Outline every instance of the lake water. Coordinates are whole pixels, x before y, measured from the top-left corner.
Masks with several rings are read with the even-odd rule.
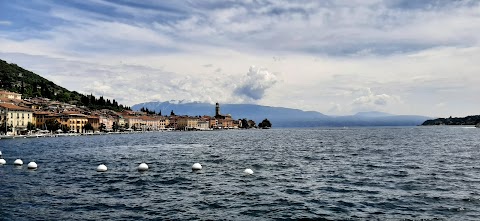
[[[198,132],[174,132],[95,136],[0,140],[0,150],[7,161],[7,165],[0,166],[0,220],[220,220],[280,220],[303,219],[346,220],[480,220],[480,129],[456,127],[407,127],[403,128],[328,128],[306,129],[239,130]],[[136,168],[142,161],[148,163],[151,170],[141,173]],[[104,173],[96,173],[96,167],[103,162],[110,169]],[[196,161],[203,165],[201,172],[192,172],[191,167]],[[32,160],[36,161],[38,169],[34,171],[28,170],[26,164]],[[12,165],[16,157],[24,160],[24,166],[19,168]],[[243,174],[244,168],[250,168],[255,172],[251,177]]]

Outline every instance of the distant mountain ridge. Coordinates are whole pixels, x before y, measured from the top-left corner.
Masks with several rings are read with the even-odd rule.
[[[344,116],[330,116],[314,111],[306,111],[290,108],[265,106],[252,104],[220,104],[222,114],[231,114],[234,119],[241,119],[245,118],[254,120],[258,123],[267,117],[274,127],[308,127],[331,126],[416,126],[431,118],[431,117],[411,115],[396,115],[380,112],[360,112],[354,115]],[[167,101],[165,102],[148,102],[137,104],[132,106],[132,110],[139,110],[143,107],[156,112],[162,111],[162,115],[169,115],[171,111],[178,115],[200,116],[207,115],[211,116],[215,115],[215,105],[207,103],[195,102],[181,102],[175,101],[171,102]]]

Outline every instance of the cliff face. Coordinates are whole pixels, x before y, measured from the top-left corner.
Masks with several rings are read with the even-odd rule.
[[[451,118],[439,118],[425,121],[422,125],[428,126],[431,125],[476,125],[477,127],[480,126],[480,115],[472,115],[474,116],[469,116],[461,118],[455,118],[449,117]]]

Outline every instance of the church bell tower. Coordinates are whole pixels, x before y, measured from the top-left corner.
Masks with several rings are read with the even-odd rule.
[[[220,106],[218,102],[216,103],[215,112],[215,116],[220,116]]]

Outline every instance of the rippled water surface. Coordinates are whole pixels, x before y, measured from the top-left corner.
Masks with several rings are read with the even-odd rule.
[[[480,129],[455,127],[413,127],[409,128],[347,128],[240,130],[204,132],[174,132],[94,136],[0,140],[0,149],[7,161],[7,165],[0,166],[0,220],[183,220],[187,219],[216,220],[322,219],[329,220],[422,220],[480,220]],[[136,169],[140,162],[147,162],[151,169],[143,174]],[[203,169],[200,173],[192,172],[191,165],[196,162],[202,163]],[[103,162],[110,169],[104,173],[96,173],[96,167]],[[26,164],[32,160],[37,162],[38,170],[28,171]],[[12,165],[15,158],[22,158],[26,165],[20,168]],[[245,168],[252,168],[255,173],[251,176],[242,175]]]

